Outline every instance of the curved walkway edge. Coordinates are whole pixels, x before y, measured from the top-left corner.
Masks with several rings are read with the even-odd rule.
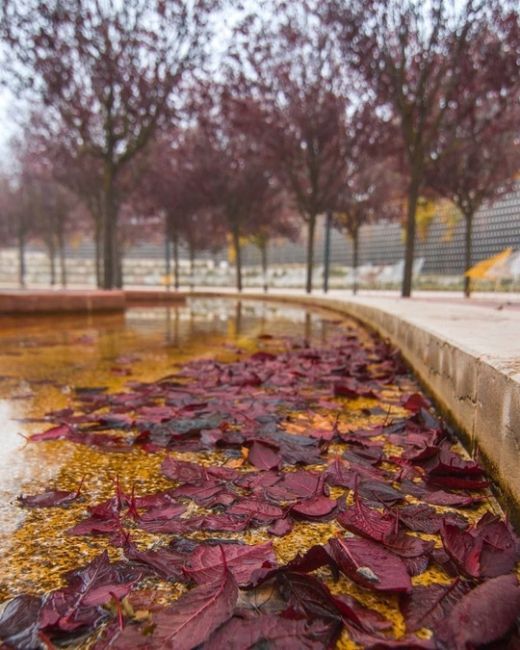
[[[520,313],[519,304],[493,302],[467,303],[442,297],[403,299],[390,296],[367,295],[352,297],[344,291],[307,295],[298,291],[280,290],[267,294],[249,291],[239,294],[228,289],[196,291],[169,292],[136,288],[122,291],[12,291],[0,292],[0,314],[35,314],[69,312],[122,311],[132,303],[157,304],[178,303],[189,297],[213,297],[264,300],[330,309],[338,313],[353,316],[375,330],[395,344],[440,407],[461,432],[470,451],[481,456],[502,491],[501,499],[520,527]]]
[[[195,292],[185,297],[218,295],[246,299],[263,299],[331,309],[339,313],[355,317],[387,338],[400,349],[404,357],[440,407],[463,434],[467,448],[473,453],[479,455],[495,479],[501,492],[501,500],[515,519],[515,523],[520,524],[520,312],[453,302],[432,302],[427,300],[369,297],[340,297],[334,292],[327,296],[280,293],[266,295],[261,293]]]

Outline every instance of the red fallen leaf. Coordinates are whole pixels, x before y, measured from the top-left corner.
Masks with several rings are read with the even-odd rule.
[[[484,472],[483,468],[476,462],[471,460],[465,460],[445,446],[442,446],[438,454],[432,458],[429,459],[422,465],[428,474],[428,482],[448,487],[473,489],[486,486],[489,482],[481,480],[480,478]]]
[[[66,507],[80,497],[83,480],[82,480],[76,491],[52,490],[35,495],[21,496],[18,497],[18,502],[25,507]]]
[[[307,575],[282,568],[276,575],[276,582],[286,603],[286,608],[283,613],[284,617],[297,618],[306,617],[311,619],[320,618],[337,622],[339,618],[369,632],[391,627],[391,623],[382,617],[378,613],[367,608],[350,596],[333,596],[326,585],[314,576]]]
[[[164,534],[184,535],[193,531],[201,529],[205,520],[205,516],[199,516],[188,519],[181,519],[159,520],[149,521],[137,520],[136,525],[141,529],[151,533]],[[238,526],[236,530],[243,530],[244,527],[240,528]],[[217,528],[214,530],[221,530]]]
[[[404,499],[404,495],[398,490],[387,484],[380,481],[370,480],[364,480],[359,484],[358,491],[359,495],[362,497],[368,502],[379,505],[383,504],[388,505],[394,505]]]
[[[278,450],[278,446],[269,444],[262,441],[255,440],[250,448],[248,456],[248,461],[257,468],[263,470],[272,470],[270,469],[278,468],[281,462],[281,458]]]
[[[400,596],[400,608],[406,622],[407,631],[413,632],[424,627],[431,628],[444,621],[455,605],[461,598],[473,588],[471,581],[457,579],[450,585],[435,584],[426,586],[415,586],[411,592]]]
[[[417,637],[409,636],[405,636],[398,640],[377,636],[358,630],[353,625],[346,625],[350,637],[365,650],[437,650],[437,646],[433,640],[424,640]]]
[[[166,648],[175,648],[175,650],[190,650],[204,643],[208,637],[232,616],[238,597],[238,588],[230,572],[225,571],[224,575],[217,581],[195,587],[183,595],[172,605],[153,615],[153,631],[147,625],[138,628],[128,624],[109,647],[119,650],[142,647],[148,650],[158,650]]]
[[[233,532],[241,532],[252,526],[265,524],[268,520],[261,517],[256,519],[251,511],[248,515],[242,518],[232,514],[226,513],[227,514],[209,515],[202,518],[199,527],[201,530],[208,531]],[[196,527],[190,530],[196,530]]]
[[[321,639],[330,635],[331,624],[319,620],[311,622],[304,620],[292,620],[267,614],[252,618],[245,618],[233,617],[211,636],[209,640],[204,644],[204,650],[242,650],[246,648],[267,647],[271,650],[317,650],[324,647]]]
[[[426,555],[427,557],[431,553],[435,546],[435,542],[422,540],[421,538],[412,536],[405,533],[400,533],[399,535],[386,542],[385,543],[386,548],[395,554],[403,558],[415,558]]]
[[[398,521],[396,517],[388,514],[382,514],[377,510],[367,507],[360,498],[356,496],[354,506],[349,508],[337,517],[337,521],[345,528],[364,537],[374,540],[381,543],[387,541],[397,533]]]
[[[113,535],[119,533],[121,529],[121,523],[118,517],[102,518],[93,516],[84,519],[74,526],[66,531],[67,535],[78,536],[95,534],[106,535]]]
[[[262,523],[269,523],[279,518],[283,517],[284,512],[281,508],[275,505],[271,504],[259,499],[249,498],[244,498],[235,502],[231,507],[227,509],[226,514],[231,516],[246,517],[250,517],[255,521]]]
[[[439,506],[462,507],[472,506],[482,501],[482,497],[475,497],[453,493],[449,493],[442,490],[439,490],[425,494],[424,500],[428,503]]]
[[[196,486],[205,485],[209,479],[214,479],[221,481],[232,481],[239,477],[238,472],[232,468],[222,467],[207,467],[186,461],[181,461],[169,456],[163,462],[161,466],[161,472],[168,478],[172,480]]]
[[[348,450],[343,454],[343,458],[355,465],[371,466],[372,465],[379,465],[383,457],[383,450],[378,447],[358,447],[354,450]]]
[[[396,512],[401,522],[408,528],[413,531],[434,534],[440,531],[443,521],[448,521],[453,525],[459,527],[463,527],[467,525],[467,520],[463,517],[455,513],[445,516],[439,513],[432,507],[425,504],[414,504],[399,508]]]
[[[119,564],[111,564],[105,551],[84,567],[67,574],[67,586],[51,593],[45,597],[39,615],[39,625],[42,630],[50,629],[70,632],[82,627],[91,627],[97,624],[106,614],[98,607],[108,602],[114,598],[121,599],[130,591],[133,586],[143,575],[141,571],[131,567]]]
[[[164,547],[145,551],[140,551],[132,544],[127,544],[124,548],[125,556],[130,560],[138,563],[150,568],[161,577],[166,580],[178,581],[182,581],[183,575],[182,567],[186,560],[186,555]]]
[[[134,506],[137,508],[141,508],[146,509],[159,507],[173,502],[172,495],[174,493],[170,488],[169,490],[161,491],[145,495],[137,496],[133,496]]]
[[[297,518],[313,520],[321,520],[332,515],[336,510],[338,505],[336,501],[325,496],[318,496],[313,498],[304,500],[293,506],[290,511],[291,515]]]
[[[301,470],[284,473],[281,479],[275,485],[267,488],[266,493],[269,498],[278,501],[290,501],[296,499],[317,497],[324,494],[324,474],[316,472]]]
[[[520,589],[516,576],[512,575],[504,575],[489,580],[478,586],[460,599],[451,611],[447,619],[437,626],[436,637],[454,650],[465,650],[469,647],[481,646],[501,639],[513,628],[520,611]]]
[[[212,581],[222,574],[223,568],[227,568],[232,573],[235,580],[239,586],[245,586],[250,583],[252,574],[260,568],[270,569],[276,567],[276,558],[273,552],[271,541],[266,543],[257,545],[229,544],[213,546],[205,544],[199,545],[195,550],[184,567],[184,572],[198,584],[204,584]]]
[[[494,577],[508,573],[512,571],[519,557],[516,540],[508,526],[496,516],[486,513],[476,525],[462,530],[445,521],[441,529],[441,537],[444,548],[448,554],[461,570],[471,577]]]
[[[186,511],[186,507],[181,504],[172,503],[150,509],[139,517],[141,521],[151,521],[168,520],[177,518]]]
[[[467,478],[458,476],[435,475],[429,476],[427,480],[429,485],[451,489],[472,490],[480,490],[489,487],[490,483],[484,479]]]
[[[377,591],[400,592],[408,592],[412,586],[406,567],[401,559],[377,543],[358,537],[344,538],[334,538],[328,541],[327,551],[340,570],[349,577],[363,586]]]
[[[286,535],[292,531],[293,527],[293,522],[289,517],[285,517],[276,521],[268,530],[268,533],[275,536],[282,537]]]
[[[20,595],[7,602],[0,613],[0,643],[2,648],[16,648],[20,650],[30,650],[39,647],[38,632],[38,618],[41,606],[41,598],[30,595]]]
[[[51,440],[66,439],[70,437],[75,434],[75,430],[67,424],[61,424],[45,431],[40,433],[34,434],[29,437],[29,441],[35,442],[42,441]]]
[[[271,486],[280,481],[280,476],[278,472],[268,471],[263,472],[250,472],[241,476],[240,478],[235,481],[236,485],[245,489],[248,489],[254,492],[263,492],[264,489]]]
[[[260,362],[271,361],[276,360],[277,356],[274,354],[267,352],[263,351],[259,351],[257,352],[256,352],[250,356],[250,360],[255,361],[262,361]]]
[[[195,463],[177,460],[169,455],[163,462],[161,466],[161,471],[163,475],[172,480],[182,483],[188,483],[194,485],[199,485],[206,481],[208,476],[204,467]]]
[[[427,409],[430,407],[430,403],[419,393],[414,393],[406,397],[401,400],[401,405],[406,409],[414,413],[418,412],[422,409]]]
[[[355,399],[359,397],[372,398],[378,398],[378,395],[371,389],[364,386],[353,379],[349,378],[333,384],[333,393],[335,397],[343,397],[351,399]]]
[[[378,480],[384,479],[386,475],[382,470],[370,466],[366,467],[346,462],[337,457],[329,463],[328,467],[324,473],[327,483],[332,486],[349,487],[347,488],[354,489],[359,481],[359,478]]]
[[[206,485],[198,486],[183,485],[173,490],[170,494],[175,498],[189,498],[199,505],[209,507],[215,505],[231,505],[239,496],[227,490],[221,485],[212,481],[208,481]]]

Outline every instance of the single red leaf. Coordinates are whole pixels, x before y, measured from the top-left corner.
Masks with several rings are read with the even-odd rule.
[[[333,515],[337,508],[337,503],[336,501],[325,496],[319,496],[301,501],[292,507],[290,511],[292,516],[299,518],[311,520],[322,520]]]
[[[165,648],[175,648],[175,650],[191,650],[206,641],[210,635],[231,617],[238,599],[238,589],[231,572],[226,571],[218,580],[195,587],[183,595],[172,605],[153,615],[153,628],[151,632],[148,626],[141,626],[138,633],[135,627],[130,625],[125,627],[112,646],[120,650],[143,646],[150,650],[157,650]]]
[[[382,514],[377,510],[367,507],[362,500],[356,497],[354,506],[350,507],[337,517],[337,521],[345,528],[364,537],[380,542],[388,541],[397,531],[397,518],[388,514]]]
[[[281,462],[281,458],[277,446],[267,444],[261,441],[255,440],[250,448],[248,456],[248,461],[257,468],[263,470],[270,470],[276,468],[278,468]]]
[[[401,559],[377,543],[358,537],[344,538],[333,538],[328,542],[327,551],[340,570],[349,577],[363,586],[377,591],[400,592],[406,592],[410,590],[412,585],[405,565]]]
[[[36,596],[24,594],[10,600],[3,606],[0,615],[0,643],[3,642],[1,647],[10,648],[16,648],[22,650],[30,650],[39,647],[38,632],[38,620],[41,607],[41,598]]]
[[[502,639],[513,627],[520,612],[520,589],[516,575],[503,575],[489,580],[478,586],[460,599],[447,618],[442,621],[436,628],[436,637],[454,650],[465,650],[469,647],[481,646]]]
[[[401,401],[401,405],[406,409],[414,413],[418,412],[422,409],[428,409],[430,406],[429,402],[419,393],[415,393],[403,398]]]
[[[252,618],[243,618],[233,617],[217,631],[216,631],[204,645],[204,650],[242,650],[246,648],[267,647],[271,650],[321,650],[324,646],[321,639],[325,636],[330,636],[331,624],[324,621],[291,620],[267,614]]]
[[[178,581],[182,581],[184,576],[182,568],[186,560],[186,555],[164,547],[157,548],[144,551],[140,551],[132,544],[127,544],[124,548],[125,555],[130,561],[135,562],[151,569],[162,578],[166,580]]]
[[[224,568],[230,571],[239,586],[245,586],[250,583],[252,574],[260,568],[272,569],[277,565],[271,542],[266,543],[254,545],[236,544],[211,545],[201,544],[195,550],[184,567],[185,573],[198,584],[204,584],[212,581],[222,574]]]

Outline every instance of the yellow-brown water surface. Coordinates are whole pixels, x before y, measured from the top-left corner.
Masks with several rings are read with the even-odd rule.
[[[177,365],[201,356],[232,356],[234,346],[253,347],[259,334],[298,336],[323,340],[336,328],[330,317],[293,308],[248,302],[194,300],[184,306],[137,307],[129,309],[125,315],[65,316],[2,318],[0,337],[0,601],[22,592],[41,593],[62,586],[62,573],[86,562],[103,549],[117,553],[103,538],[66,536],[64,532],[80,519],[85,510],[85,503],[78,503],[67,509],[49,508],[26,510],[16,504],[17,495],[37,493],[46,489],[74,489],[84,477],[83,490],[90,504],[112,495],[116,475],[125,487],[135,482],[139,494],[171,485],[158,472],[164,454],[147,454],[138,449],[122,453],[104,451],[63,440],[27,444],[23,436],[49,428],[47,423],[39,421],[47,412],[72,405],[72,388],[80,386],[106,386],[111,391],[124,389],[128,380],[153,381],[173,371]]]
[[[325,342],[342,327],[368,342],[369,334],[352,320],[335,318],[328,313],[259,302],[196,299],[180,306],[134,307],[119,315],[49,317],[2,319],[0,337],[0,602],[21,593],[43,593],[63,586],[63,572],[85,564],[105,548],[114,560],[122,556],[104,537],[72,537],[65,532],[85,516],[87,506],[112,496],[116,478],[128,493],[133,485],[138,495],[172,486],[159,470],[166,452],[146,453],[139,447],[126,452],[109,452],[64,440],[26,443],[24,436],[50,428],[41,418],[50,411],[72,406],[74,387],[106,387],[110,392],[124,390],[127,381],[156,381],[190,360],[206,356],[228,359],[236,359],[236,349],[255,350],[261,334],[303,338],[318,343]],[[297,523],[290,534],[273,540],[264,529],[219,536],[240,538],[249,543],[259,543],[271,539],[279,562],[285,563],[314,544],[323,543],[343,529],[335,522],[317,524]],[[395,596],[375,595],[346,579],[328,584],[333,592],[347,591],[391,619],[396,637],[404,633],[404,623],[397,609]],[[74,490],[83,479],[84,499],[67,508],[45,508],[30,510],[19,507],[16,501],[18,494],[34,494],[49,489]],[[364,408],[377,405],[374,399],[350,400],[339,426],[356,427],[381,423],[386,415],[368,415]],[[308,428],[310,419],[315,427],[326,426],[321,413],[295,416],[291,425],[294,433]],[[190,454],[172,452],[180,458],[207,464],[224,462],[218,453]],[[413,579],[414,584],[450,581],[443,571],[436,567]],[[158,541],[158,536],[135,530],[134,542],[144,547]],[[476,521],[486,509],[496,509],[496,504],[488,500],[465,516]],[[171,598],[179,595],[186,587],[158,585],[155,589],[165,588]],[[331,496],[352,498],[348,490],[333,488]],[[344,633],[339,644],[343,649],[356,647]],[[397,387],[385,387],[386,397],[399,396]],[[332,445],[329,453],[341,452]],[[418,387],[410,380],[410,391]],[[400,415],[398,405],[393,415]]]

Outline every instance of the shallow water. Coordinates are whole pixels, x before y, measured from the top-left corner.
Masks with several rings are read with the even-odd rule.
[[[66,441],[26,442],[24,437],[51,427],[44,414],[72,406],[76,387],[106,387],[109,393],[125,390],[128,381],[153,382],[171,374],[188,361],[207,357],[234,362],[242,352],[252,352],[263,346],[261,335],[273,335],[273,344],[283,348],[285,338],[306,340],[317,345],[331,343],[339,332],[356,336],[368,350],[375,343],[369,333],[354,321],[326,312],[261,302],[208,299],[198,299],[179,306],[134,307],[119,315],[80,316],[3,319],[0,334],[0,415],[2,442],[0,449],[0,602],[21,593],[44,593],[64,586],[63,572],[84,565],[105,549],[113,560],[122,558],[121,550],[112,546],[106,537],[67,535],[66,531],[86,515],[86,507],[113,496],[116,479],[125,493],[148,494],[171,487],[172,483],[159,471],[166,454],[205,465],[229,463],[220,452],[189,453],[172,450],[147,453],[137,446],[125,451],[112,451]],[[301,521],[287,535],[273,539],[265,529],[219,534],[219,538],[238,539],[251,545],[271,541],[279,564],[289,562],[296,554],[346,531],[335,521],[316,523]],[[400,405],[401,396],[419,389],[413,378],[402,376],[398,385],[386,384],[379,392],[389,411],[382,410],[374,398],[346,399],[339,424],[348,430],[386,423],[391,407],[393,416],[410,416]],[[349,593],[390,619],[395,636],[401,636],[405,630],[395,595],[374,594],[343,577],[338,582],[323,578],[334,593]],[[82,480],[85,499],[73,503],[69,508],[21,508],[16,502],[20,494],[36,494],[49,489],[74,490]],[[333,426],[334,414],[298,413],[285,424],[288,434]],[[437,565],[412,579],[414,586],[436,582],[448,584],[452,579]],[[172,537],[132,529],[132,540],[143,548]],[[186,587],[161,581],[151,588],[164,594],[165,600],[177,597]],[[488,499],[465,514],[469,522],[477,521],[485,510],[497,510],[496,504]],[[331,489],[332,498],[345,497],[351,506],[351,491],[337,487]],[[345,444],[332,443],[327,455],[344,453]],[[344,633],[338,647],[356,648]],[[433,536],[419,535],[435,542],[438,548],[441,542]],[[385,450],[394,453],[389,442],[385,442]],[[204,534],[192,533],[194,539],[204,538]]]
[[[219,355],[225,358],[233,354],[233,347],[252,348],[259,335],[267,333],[323,341],[337,329],[332,316],[290,307],[254,302],[191,300],[187,305],[130,308],[124,315],[67,316],[3,319],[0,335],[0,415],[2,443],[0,449],[0,600],[24,591],[41,592],[60,586],[62,572],[84,562],[87,557],[108,546],[104,539],[66,537],[63,533],[78,517],[78,508],[25,511],[16,504],[17,495],[41,492],[46,488],[73,489],[85,477],[84,491],[95,501],[110,495],[116,474],[124,484],[136,480],[146,489],[159,489],[158,470],[163,454],[150,455],[137,450],[131,453],[108,453],[62,440],[42,443],[26,443],[24,436],[48,428],[47,423],[27,421],[42,418],[46,412],[70,406],[73,386],[107,386],[111,391],[123,389],[128,380],[154,381],[171,372],[176,366],[194,358]]]

